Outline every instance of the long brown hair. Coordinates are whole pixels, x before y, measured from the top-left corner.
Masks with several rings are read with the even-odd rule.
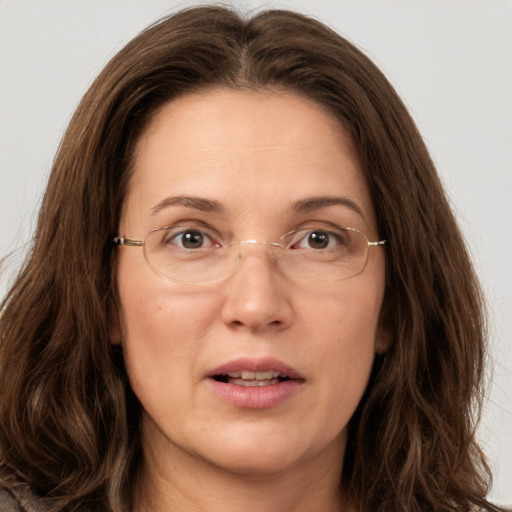
[[[351,424],[341,486],[364,511],[428,511],[468,510],[471,504],[485,504],[491,474],[474,436],[482,398],[485,331],[481,293],[463,241],[424,143],[401,100],[376,66],[350,43],[314,19],[286,11],[265,11],[247,19],[228,9],[213,6],[188,9],[165,18],[141,33],[113,58],[87,92],[70,123],[57,154],[42,206],[32,248],[23,268],[3,304],[0,322],[0,436],[2,481],[27,481],[58,510],[123,510],[129,502],[128,485],[140,457],[137,420],[140,407],[127,382],[121,355],[110,342],[110,326],[116,314],[115,257],[110,241],[117,230],[135,144],[151,116],[162,104],[184,94],[218,85],[233,88],[286,89],[316,100],[330,111],[350,131],[369,185],[382,237],[391,241],[387,250],[387,281],[382,322],[390,343],[386,355],[377,357],[370,384]]]

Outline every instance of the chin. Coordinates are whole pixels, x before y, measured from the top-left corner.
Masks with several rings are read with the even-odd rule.
[[[260,453],[248,453],[245,451],[241,453],[235,453],[230,457],[224,457],[220,460],[212,461],[216,466],[236,475],[257,476],[262,476],[276,474],[288,470],[299,462],[295,453],[293,457],[283,459],[282,454],[270,454],[270,456],[264,456]]]
[[[317,453],[321,452],[326,448],[314,442],[307,443],[303,436],[295,435],[288,430],[284,429],[280,432],[273,428],[273,432],[246,432],[242,435],[235,436],[228,433],[222,438],[218,437],[215,445],[210,445],[207,458],[215,465],[235,474],[244,475],[260,475],[277,474],[314,458]],[[331,445],[329,449],[336,449]]]

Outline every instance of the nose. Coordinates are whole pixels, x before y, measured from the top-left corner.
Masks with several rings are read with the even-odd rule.
[[[293,309],[288,280],[281,275],[275,265],[270,248],[263,245],[251,245],[247,247],[241,245],[239,266],[233,275],[224,283],[225,289],[225,298],[222,310],[222,321],[231,327],[245,327],[252,331],[260,331],[268,329],[283,329],[290,325],[293,318]]]

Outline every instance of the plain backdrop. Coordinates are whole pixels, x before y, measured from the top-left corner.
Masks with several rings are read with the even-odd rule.
[[[512,503],[512,229],[512,33],[512,2],[508,0],[313,0],[269,2],[234,0],[234,4],[245,11],[262,6],[292,8],[316,16],[357,44],[381,67],[405,101],[424,136],[460,221],[488,296],[492,334],[490,350],[493,367],[488,376],[492,384],[479,434],[496,474],[491,497],[499,503]],[[0,257],[13,252],[1,274],[0,296],[4,294],[29,242],[46,180],[61,136],[81,96],[109,58],[145,26],[164,14],[193,3],[153,0],[0,0]]]

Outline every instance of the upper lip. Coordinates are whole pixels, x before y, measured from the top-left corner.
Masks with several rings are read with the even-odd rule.
[[[261,372],[272,371],[277,373],[290,379],[297,379],[304,380],[304,377],[296,370],[290,366],[274,358],[257,358],[243,357],[226,362],[208,372],[208,376],[211,377],[218,375],[226,375],[230,373],[246,371],[257,372]]]

